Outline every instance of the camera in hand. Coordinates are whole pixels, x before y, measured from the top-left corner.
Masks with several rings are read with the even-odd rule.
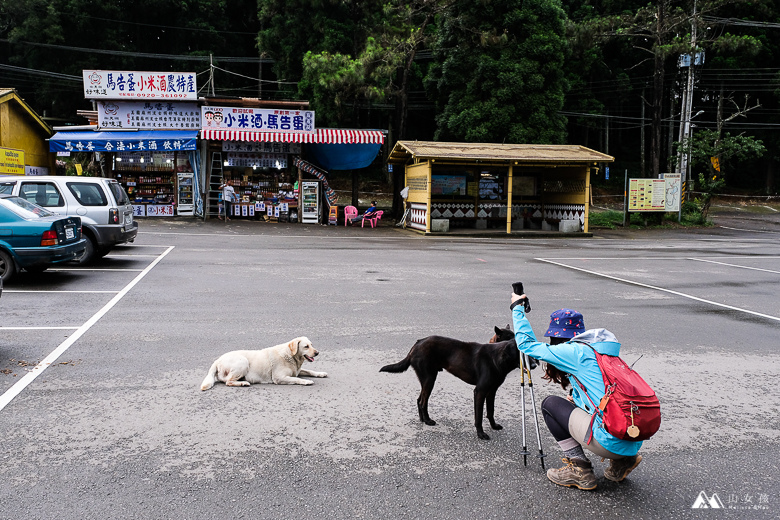
[[[516,282],[512,284],[513,292],[519,296],[524,294],[524,290],[522,282]],[[523,300],[524,304],[524,308],[526,313],[531,311],[531,308],[529,300],[526,296]]]

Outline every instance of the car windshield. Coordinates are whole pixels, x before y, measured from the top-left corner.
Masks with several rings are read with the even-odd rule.
[[[128,197],[123,188],[119,183],[115,182],[110,182],[109,186],[116,200],[118,205],[125,205],[129,203]]]
[[[27,220],[33,220],[44,217],[52,216],[56,214],[49,211],[44,208],[30,202],[20,197],[14,196],[0,199],[0,204],[1,204],[19,216]]]

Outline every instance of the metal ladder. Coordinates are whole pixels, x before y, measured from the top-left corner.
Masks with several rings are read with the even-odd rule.
[[[219,213],[219,196],[220,192],[219,187],[222,183],[223,179],[223,162],[221,152],[213,152],[210,168],[209,186],[208,186],[206,210],[204,214],[206,218],[218,217]]]

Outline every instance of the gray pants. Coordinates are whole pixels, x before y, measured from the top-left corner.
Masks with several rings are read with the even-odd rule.
[[[587,444],[588,428],[591,421],[591,415],[580,408],[575,408],[570,415],[568,429],[574,439],[581,444],[583,448],[587,449],[598,456],[609,459],[620,459],[625,456],[615,454],[609,451],[599,444],[595,437],[590,440],[590,444]]]

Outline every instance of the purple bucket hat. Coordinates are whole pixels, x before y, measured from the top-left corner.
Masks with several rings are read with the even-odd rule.
[[[571,338],[585,331],[584,321],[582,314],[572,309],[561,309],[552,313],[549,327],[544,336],[549,337]]]

